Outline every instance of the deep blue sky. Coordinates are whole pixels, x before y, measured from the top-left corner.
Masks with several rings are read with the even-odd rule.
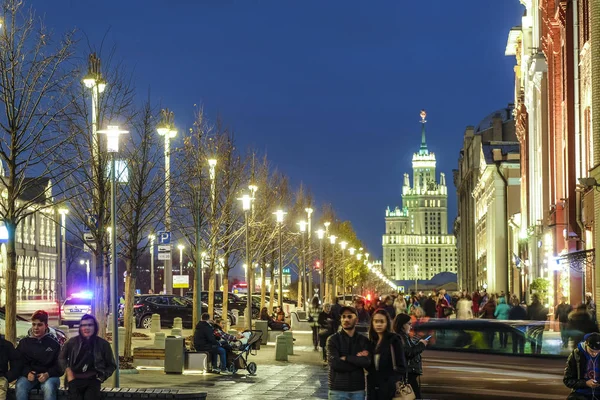
[[[420,145],[419,111],[423,108],[428,112],[427,136],[429,147],[438,157],[438,172],[445,172],[448,179],[450,228],[457,211],[452,177],[466,125],[477,125],[485,116],[513,101],[513,57],[504,57],[507,35],[511,27],[519,24],[523,9],[518,0],[436,0],[404,1],[304,0],[234,1],[222,0],[128,1],[34,0],[30,3],[45,16],[47,25],[58,33],[77,26],[97,50],[106,34],[104,50],[117,45],[117,56],[132,68],[142,98],[150,88],[154,99],[174,110],[179,130],[190,128],[195,104],[202,104],[212,120],[218,114],[236,131],[240,147],[252,146],[268,154],[274,165],[290,176],[296,185],[302,181],[311,188],[318,202],[332,202],[342,219],[351,220],[360,238],[366,242],[371,253],[380,256],[385,207],[399,205],[403,172],[410,172],[412,155]]]

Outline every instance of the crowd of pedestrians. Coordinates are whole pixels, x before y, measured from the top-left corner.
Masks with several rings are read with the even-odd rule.
[[[64,375],[69,399],[74,400],[96,400],[101,398],[101,384],[112,375],[117,367],[109,343],[97,336],[98,330],[98,323],[92,315],[84,315],[80,321],[79,334],[66,341],[63,335],[48,326],[48,314],[44,311],[36,311],[31,318],[31,327],[27,337],[20,340],[16,349],[11,343],[0,337],[0,400],[5,400],[9,383],[16,380],[15,390],[17,400],[27,400],[32,389],[36,388],[41,390],[44,400],[56,400],[60,383],[60,377]]]

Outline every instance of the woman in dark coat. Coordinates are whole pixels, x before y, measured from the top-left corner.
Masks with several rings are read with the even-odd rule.
[[[419,379],[423,372],[422,366],[421,355],[428,343],[427,340],[416,337],[410,337],[410,330],[412,329],[411,318],[408,314],[398,314],[394,320],[393,326],[393,330],[402,340],[404,347],[404,354],[407,361],[408,377],[408,382],[412,387],[417,399],[421,398]]]
[[[395,394],[396,382],[405,380],[407,373],[407,365],[404,353],[404,347],[401,338],[391,331],[391,320],[389,314],[383,309],[377,309],[372,316],[369,331],[369,339],[372,345],[373,353],[371,365],[368,370],[367,383],[367,398],[370,400],[389,400],[393,398]]]
[[[323,362],[327,363],[326,350],[326,344],[328,337],[334,333],[334,321],[330,311],[331,311],[331,304],[327,303],[323,305],[323,309],[320,313],[318,317],[318,321],[319,328],[318,332],[319,340],[319,344],[322,349],[322,354]]]
[[[266,307],[263,307],[260,314],[260,319],[267,322],[270,329],[275,331],[278,330],[286,331],[290,329],[289,325],[288,324],[284,322],[276,321],[270,316],[269,317],[268,311]]]

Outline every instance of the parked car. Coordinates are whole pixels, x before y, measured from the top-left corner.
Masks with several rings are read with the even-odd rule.
[[[31,322],[17,315],[16,320],[16,329],[17,341],[21,338],[26,337],[31,326]],[[0,306],[0,334],[4,335],[6,331],[5,320],[5,308]]]
[[[137,327],[147,329],[151,327],[152,314],[160,314],[161,326],[171,327],[173,323],[174,318],[182,318],[182,323],[184,328],[193,328],[193,306],[191,301],[185,297],[173,295],[136,295],[134,299],[133,313]],[[230,325],[235,325],[236,321],[234,314],[228,311],[228,318]],[[221,308],[215,308],[215,317],[220,317],[222,312]],[[203,302],[202,307],[202,312],[208,312],[208,305]]]
[[[81,292],[77,293],[74,293],[65,300],[59,310],[59,320],[61,325],[66,325],[71,327],[78,323],[83,315],[92,313],[92,308],[93,294],[90,292]]]
[[[229,292],[228,295],[228,310],[238,309],[239,315],[243,315],[246,307],[246,301],[240,299],[239,296],[233,293]],[[223,291],[214,291],[214,303],[215,307],[222,307],[223,301]],[[260,313],[259,306],[253,304],[252,309],[252,318],[257,319]],[[201,297],[201,301],[208,304],[208,291],[202,291]],[[193,298],[193,291],[186,292],[186,297]]]
[[[359,295],[355,294],[348,294],[348,293],[344,295],[339,295],[337,296],[338,302],[342,305],[351,305],[353,306],[355,301],[358,300],[362,300],[366,303],[367,302],[364,296]]]

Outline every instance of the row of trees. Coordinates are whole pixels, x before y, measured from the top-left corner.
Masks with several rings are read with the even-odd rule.
[[[131,75],[123,63],[114,60],[114,50],[108,53],[103,67],[94,53],[85,64],[76,52],[77,36],[75,30],[54,41],[32,9],[26,9],[20,0],[3,0],[1,7],[4,18],[0,38],[0,156],[5,172],[1,177],[3,199],[0,203],[0,218],[8,229],[6,288],[6,339],[15,342],[17,267],[15,231],[23,219],[37,211],[52,215],[58,225],[57,206],[65,205],[69,208],[67,231],[93,254],[94,311],[101,328],[100,335],[105,335],[109,298],[109,250],[114,237],[126,269],[124,321],[131,321],[136,281],[140,269],[140,259],[149,249],[148,235],[164,228],[165,206],[164,146],[156,131],[160,117],[159,108],[149,95],[141,105],[137,103]],[[186,256],[198,267],[200,252],[208,253],[209,313],[213,313],[213,297],[218,259],[223,259],[223,287],[228,288],[228,274],[245,256],[244,214],[237,199],[252,185],[257,187],[250,219],[251,261],[263,270],[261,307],[265,305],[267,273],[273,278],[278,261],[278,227],[273,213],[278,207],[287,211],[282,233],[283,263],[298,275],[299,256],[305,254],[311,277],[320,246],[315,240],[303,250],[301,237],[295,222],[306,217],[305,209],[314,204],[313,195],[302,185],[294,191],[287,176],[272,165],[266,155],[236,148],[235,133],[219,118],[212,124],[199,107],[195,112],[195,122],[170,151],[173,165],[171,176],[173,235],[186,243]],[[117,188],[118,222],[116,235],[108,232],[110,213],[109,157],[105,150],[106,138],[96,132],[116,120],[131,132],[121,140],[122,150],[118,156],[127,164],[127,180]],[[343,238],[354,248],[362,246],[349,222],[339,221],[332,207],[326,204],[312,227],[330,222],[329,232]],[[345,258],[348,285],[367,280],[367,270],[361,261]],[[30,193],[40,178],[52,180],[52,194],[44,192],[32,197]],[[330,260],[341,260],[340,247],[323,244]],[[125,352],[128,356],[131,349],[131,326],[126,324]],[[334,262],[326,262],[325,279],[332,283]],[[218,160],[212,175],[208,159]],[[223,315],[227,313],[227,294],[224,290]],[[94,239],[83,245],[85,233],[91,234]],[[342,269],[338,267],[336,278],[342,283]]]

